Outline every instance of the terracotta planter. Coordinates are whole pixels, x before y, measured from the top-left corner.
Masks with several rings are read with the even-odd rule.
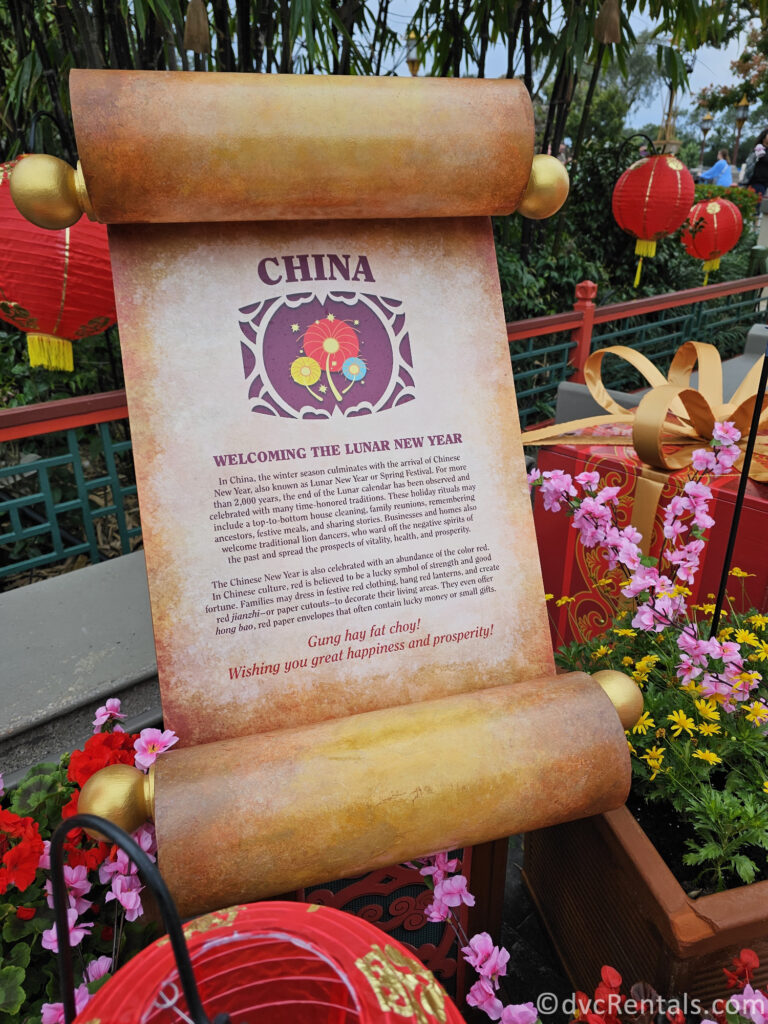
[[[598,816],[530,833],[524,839],[524,878],[574,987],[592,993],[604,963],[612,965],[622,974],[627,987],[638,981],[648,981],[662,996],[698,999],[705,1010],[715,999],[729,995],[723,970],[742,947],[754,948],[762,963],[754,985],[762,987],[768,980],[768,881],[692,900],[685,893],[631,813],[624,807]]]

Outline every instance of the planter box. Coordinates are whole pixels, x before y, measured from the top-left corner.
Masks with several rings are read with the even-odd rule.
[[[630,812],[624,807],[598,816],[530,833],[525,838],[523,876],[565,969],[576,988],[591,993],[598,982],[602,964],[610,964],[622,974],[627,992],[631,983],[648,981],[663,997],[696,999],[705,1011],[715,999],[729,995],[723,970],[742,947],[754,948],[762,963],[753,985],[761,988],[768,980],[768,881],[692,900],[687,896]]]

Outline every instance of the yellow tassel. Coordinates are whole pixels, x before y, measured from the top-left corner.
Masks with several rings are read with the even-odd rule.
[[[31,333],[27,335],[30,366],[41,366],[47,369],[72,372],[74,368],[73,357],[73,348],[70,341],[52,335]]]
[[[635,254],[644,257],[654,257],[656,253],[656,240],[636,239]]]
[[[201,0],[190,0],[187,8],[183,40],[183,50],[191,50],[199,54],[207,54],[211,52],[210,33],[205,3]]]
[[[710,271],[719,269],[720,265],[720,257],[718,256],[706,261],[703,265],[703,269],[708,273]]]
[[[703,284],[705,287],[708,283],[709,275],[709,269],[705,269]]]
[[[617,0],[604,0],[597,17],[594,29],[594,36],[597,42],[604,44],[618,44],[621,40],[621,22],[620,9]]]
[[[641,278],[641,274],[643,261],[643,257],[641,256],[638,263],[635,277],[634,282],[634,287],[637,288],[639,284]]]

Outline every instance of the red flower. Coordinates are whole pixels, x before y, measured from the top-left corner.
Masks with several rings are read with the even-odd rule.
[[[135,756],[134,743],[139,734],[119,733],[97,733],[89,738],[82,750],[72,751],[67,778],[81,787],[98,770],[108,765],[119,763],[133,765]]]
[[[605,964],[601,969],[601,978],[604,985],[611,989],[618,991],[622,983],[622,977],[615,969]]]
[[[3,895],[11,885],[15,885],[20,891],[24,891],[33,883],[44,847],[37,823],[29,817],[22,817],[8,810],[0,810],[0,891]],[[12,839],[20,840],[14,845],[10,844]]]
[[[19,906],[16,911],[16,917],[22,921],[30,920],[36,915],[36,908],[32,907],[27,907]]]
[[[675,1011],[666,1011],[666,1017],[670,1024],[686,1024],[686,1019],[684,1014],[680,1008]]]
[[[738,956],[734,958],[732,962],[735,970],[731,971],[726,968],[723,969],[727,979],[729,988],[743,988],[745,984],[749,983],[755,970],[759,967],[760,962],[756,953],[748,947],[741,950]]]
[[[304,337],[304,351],[307,356],[316,360],[324,370],[338,371],[346,359],[357,355],[359,351],[358,337],[353,328],[344,322],[330,318],[325,318],[317,321],[308,328]]]

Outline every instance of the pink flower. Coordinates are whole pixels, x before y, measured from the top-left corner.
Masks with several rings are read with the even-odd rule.
[[[538,1012],[532,1002],[527,1003],[511,1005],[504,1007],[501,1018],[502,1024],[534,1024],[538,1019]]]
[[[44,850],[40,857],[38,864],[38,869],[49,870],[51,869],[50,858],[50,840],[44,840],[43,842]]]
[[[497,1020],[502,1016],[503,1004],[496,996],[493,984],[488,978],[482,977],[474,984],[466,995],[466,1001],[469,1006],[475,1006],[482,1010],[493,1020]]]
[[[435,887],[435,898],[449,907],[457,907],[463,904],[470,906],[475,906],[475,898],[467,889],[467,878],[462,875],[456,875],[439,882]]]
[[[591,491],[597,491],[600,483],[600,478],[597,472],[586,471],[579,474],[575,477],[576,482],[583,487],[584,490]]]
[[[715,470],[717,466],[717,458],[714,452],[710,449],[698,449],[693,452],[692,459],[692,466],[695,471],[700,472],[710,472]]]
[[[510,955],[506,949],[495,946],[491,937],[488,933],[481,933],[471,938],[467,947],[463,947],[461,951],[466,961],[477,970],[480,975],[492,979],[495,988],[498,988],[498,977],[505,975]]]
[[[728,1001],[727,1008],[731,1013],[735,1009],[736,1013],[750,1020],[755,1024],[766,1024],[768,1020],[768,997],[762,992],[754,989],[748,983],[741,994],[731,995]]]
[[[736,444],[741,438],[741,434],[732,421],[720,422],[716,422],[713,427],[713,441],[723,444]]]
[[[529,491],[532,491],[533,487],[537,484],[541,477],[541,472],[537,469],[532,469],[527,475],[527,479],[529,487]]]
[[[145,771],[155,762],[157,755],[164,752],[177,742],[178,738],[172,730],[161,731],[152,727],[141,731],[139,737],[134,744],[134,749],[136,750],[135,765]]]
[[[63,1003],[44,1003],[41,1008],[41,1024],[64,1024],[65,1019]],[[76,1015],[80,1014],[91,998],[90,994],[85,983],[82,983],[75,991],[75,1009]]]
[[[571,476],[560,470],[553,470],[543,473],[541,481],[541,487],[545,510],[559,511],[562,502],[567,501],[567,497],[575,497],[578,491],[573,487]]]
[[[419,869],[419,873],[423,876],[433,876],[433,882],[436,884],[444,879],[447,874],[455,871],[459,865],[459,858],[454,858],[448,859],[446,850],[425,858],[427,863]]]
[[[431,922],[442,922],[447,920],[450,916],[450,907],[438,898],[434,898],[432,902],[425,908],[424,913],[427,920]]]
[[[137,875],[117,875],[113,878],[111,889],[105,898],[105,903],[116,899],[125,911],[126,920],[130,922],[135,921],[144,911],[139,893],[144,889]]]
[[[0,772],[0,798],[5,795],[5,792],[2,772]]]
[[[84,980],[89,983],[93,982],[100,979],[112,971],[112,958],[108,956],[102,956],[92,961],[87,965],[84,974]]]
[[[70,907],[75,909],[77,916],[82,915],[92,906],[92,902],[83,898],[91,889],[91,883],[87,877],[88,869],[84,866],[71,867],[65,864],[63,869],[66,888],[68,893]],[[46,882],[44,887],[47,894],[47,902],[49,907],[53,908],[52,882],[49,878]]]
[[[98,707],[93,724],[93,734],[103,731],[102,727],[109,722],[123,719],[127,716],[121,713],[121,701],[117,698],[109,698],[104,706]]]
[[[77,924],[77,911],[73,908],[68,908],[67,915],[70,947],[77,946],[93,927],[93,923],[83,923]],[[55,924],[50,929],[42,931],[42,947],[58,954],[58,938]]]

